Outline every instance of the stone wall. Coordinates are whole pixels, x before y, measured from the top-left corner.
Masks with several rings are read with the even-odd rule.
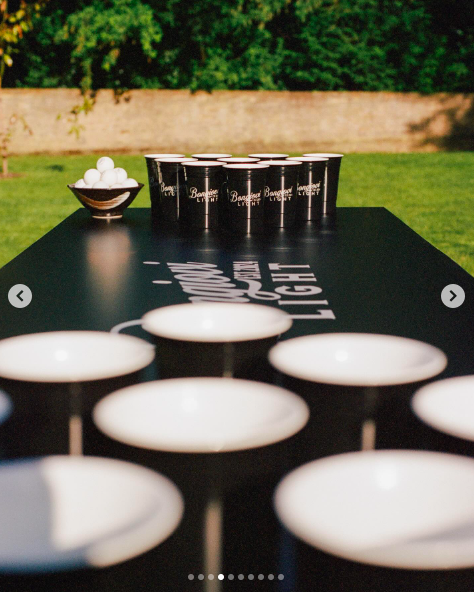
[[[400,152],[474,149],[474,95],[449,94],[421,95],[415,93],[246,91],[217,91],[213,93],[163,90],[135,90],[123,95],[117,103],[112,91],[100,90],[94,110],[87,115],[80,114],[78,122],[83,128],[78,139],[69,131],[72,125],[68,114],[74,106],[81,104],[81,95],[74,89],[1,89],[0,94],[0,114],[3,120],[13,112],[23,116],[34,132],[31,136],[23,133],[18,125],[11,143],[11,153],[37,153],[192,152],[223,151],[237,154],[262,151],[304,152],[310,151],[365,152]]]

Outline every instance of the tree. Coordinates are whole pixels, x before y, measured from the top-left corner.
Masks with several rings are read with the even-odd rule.
[[[9,145],[15,130],[18,124],[21,124],[25,133],[32,135],[33,132],[26,122],[25,118],[14,113],[8,119],[8,121],[5,126],[0,132],[0,155],[2,163],[2,176],[7,177],[9,173],[8,168]]]
[[[18,2],[9,2],[13,9],[9,12],[9,4],[8,0],[1,0],[0,5],[0,15],[1,19],[0,28],[0,89],[1,87],[6,66],[11,67],[13,63],[12,54],[16,51],[15,47],[21,40],[26,32],[33,28],[33,19],[41,10],[48,0],[36,0],[32,2],[27,0],[21,0]]]
[[[25,0],[17,2],[10,2],[11,10],[9,10],[8,0],[0,0],[0,93],[6,67],[11,67],[13,63],[12,55],[18,51],[16,47],[23,38],[25,33],[32,29],[34,18],[49,0],[36,0],[32,2]],[[0,143],[2,162],[2,175],[6,176],[8,172],[8,149],[15,125],[20,121],[23,125],[24,132],[32,133],[31,129],[21,115],[14,114],[9,117],[7,122],[5,122],[0,94]]]
[[[338,90],[379,90],[431,92],[447,91],[470,92],[474,83],[474,44],[472,0],[458,0],[455,10],[446,10],[446,0],[193,0],[70,0],[61,3],[52,1],[41,15],[41,25],[26,36],[26,50],[15,62],[15,75],[8,76],[9,86],[52,87],[78,87],[83,89],[114,88],[117,92],[131,88],[187,88],[192,90],[239,89]]]
[[[16,77],[8,77],[11,86],[80,88],[83,93],[102,88],[112,88],[120,92],[124,89],[138,87],[135,77],[138,73],[143,76],[159,58],[159,48],[163,33],[162,24],[170,15],[165,12],[156,17],[151,6],[144,0],[70,0],[66,2],[51,2],[41,16],[41,25],[26,37],[27,50],[16,64]]]

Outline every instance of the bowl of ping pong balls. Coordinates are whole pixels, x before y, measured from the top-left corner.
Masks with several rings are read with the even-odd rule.
[[[144,185],[129,177],[126,170],[120,167],[116,167],[112,158],[105,156],[98,159],[96,167],[87,170],[82,178],[75,183],[67,186],[79,201],[91,212],[93,217],[102,219],[121,218],[126,207],[130,205]]]

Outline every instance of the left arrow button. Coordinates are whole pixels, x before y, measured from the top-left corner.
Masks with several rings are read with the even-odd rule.
[[[25,308],[31,303],[32,299],[32,293],[29,287],[23,284],[16,284],[9,290],[8,295],[8,299],[11,305],[17,308]]]

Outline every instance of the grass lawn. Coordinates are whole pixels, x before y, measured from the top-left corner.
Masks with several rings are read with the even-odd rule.
[[[474,152],[461,153],[407,154],[354,154],[343,157],[338,202],[339,206],[385,206],[418,233],[474,275]],[[10,158],[10,171],[25,174],[20,177],[0,180],[0,268],[80,206],[65,185],[80,178],[85,170],[95,166],[97,155],[85,156],[24,156]],[[130,176],[148,184],[144,157],[123,155],[115,157],[116,165],[126,168]],[[145,186],[131,207],[149,207],[148,190]]]

